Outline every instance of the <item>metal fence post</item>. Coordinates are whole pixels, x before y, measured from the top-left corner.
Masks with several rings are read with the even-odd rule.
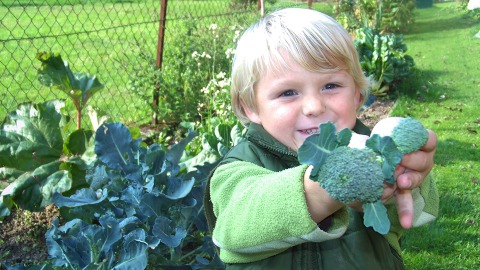
[[[163,54],[164,43],[165,29],[166,20],[167,4],[168,0],[161,0],[160,12],[160,16],[158,36],[157,50],[156,61],[156,67],[160,69],[162,68]],[[159,104],[159,96],[160,86],[159,82],[156,82],[154,91],[153,96],[153,107],[156,108]],[[152,114],[152,124],[155,125],[157,124],[158,120],[155,110]]]

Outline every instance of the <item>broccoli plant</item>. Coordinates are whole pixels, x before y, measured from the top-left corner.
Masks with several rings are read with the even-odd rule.
[[[127,127],[120,123],[105,123],[95,132],[95,153],[98,160],[87,170],[86,179],[90,186],[79,190],[69,197],[55,192],[53,197],[54,203],[59,207],[63,219],[70,221],[61,227],[56,222],[46,235],[50,255],[56,266],[86,269],[145,269],[148,264],[153,268],[168,269],[183,266],[185,270],[203,268],[214,269],[223,266],[215,254],[210,239],[205,233],[208,229],[203,212],[202,198],[208,174],[218,163],[208,163],[198,164],[194,167],[186,167],[180,160],[187,146],[196,136],[196,132],[189,132],[186,138],[174,145],[167,151],[155,143],[147,147],[141,143],[141,139],[133,139]]]
[[[428,132],[419,121],[409,118],[391,117],[381,121],[374,127],[371,137],[365,142],[365,147],[357,148],[352,148],[350,144],[352,136],[352,130],[344,129],[337,133],[335,125],[329,122],[319,125],[319,133],[309,136],[298,150],[298,158],[301,163],[313,166],[310,178],[316,181],[335,199],[343,203],[360,202],[364,210],[364,224],[382,234],[387,234],[391,226],[387,215],[387,211],[380,199],[382,195],[384,180],[391,184],[395,182],[394,174],[395,168],[400,162],[404,155],[418,150],[428,141]]]

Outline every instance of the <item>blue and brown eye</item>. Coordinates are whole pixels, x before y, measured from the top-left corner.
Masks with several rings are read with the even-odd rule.
[[[287,90],[281,93],[280,96],[284,96],[288,97],[289,96],[293,96],[297,94],[298,93],[294,90],[290,90],[292,89],[288,90]]]
[[[322,90],[331,90],[335,89],[339,86],[338,84],[330,83],[331,84],[326,84],[323,88]]]

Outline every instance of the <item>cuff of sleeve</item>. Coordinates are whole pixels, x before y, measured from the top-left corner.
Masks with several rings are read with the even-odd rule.
[[[318,227],[309,233],[303,235],[297,236],[288,237],[280,240],[273,241],[259,245],[241,248],[234,249],[230,249],[229,251],[239,253],[250,254],[275,251],[279,252],[288,248],[302,243],[309,242],[321,242],[330,240],[338,238],[342,236],[346,231],[348,226],[349,218],[348,207],[344,207],[332,215],[332,226],[326,231],[322,230]],[[218,245],[215,240],[213,239],[214,243]]]

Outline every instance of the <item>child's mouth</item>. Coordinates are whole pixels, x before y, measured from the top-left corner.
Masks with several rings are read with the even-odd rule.
[[[317,134],[319,133],[319,132],[318,128],[315,128],[313,129],[302,130],[299,132],[304,133],[308,135]]]

